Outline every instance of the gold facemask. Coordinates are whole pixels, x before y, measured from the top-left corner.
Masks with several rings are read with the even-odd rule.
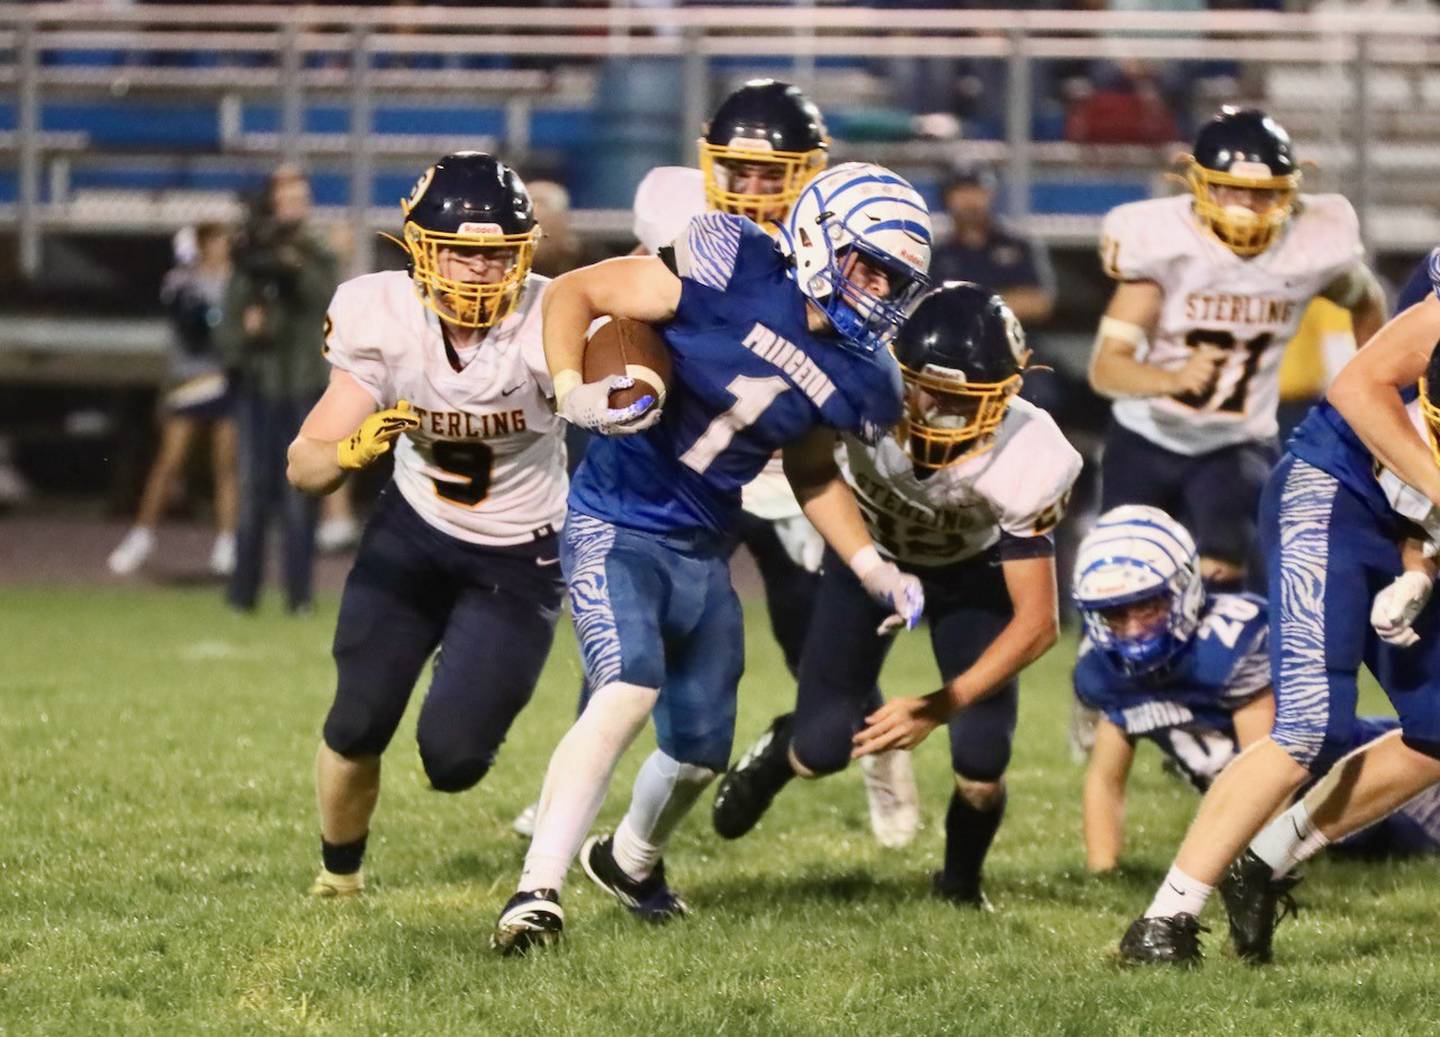
[[[1191,158],[1186,168],[1185,180],[1194,197],[1193,207],[1198,219],[1225,245],[1239,256],[1254,256],[1267,249],[1291,217],[1301,178],[1298,172],[1285,176],[1255,178],[1238,176],[1204,167]],[[1222,206],[1215,201],[1212,192],[1214,187],[1229,187],[1280,192],[1279,201],[1264,212],[1256,213],[1238,206]]]
[[[512,311],[531,267],[535,248],[542,234],[538,226],[527,232],[514,234],[449,233],[429,230],[407,220],[403,230],[403,240],[391,238],[405,250],[411,261],[413,279],[422,302],[443,319],[461,327],[488,328],[504,320]],[[479,284],[443,277],[439,271],[439,252],[441,248],[510,252],[504,276],[495,283]]]
[[[762,142],[739,138],[744,143],[725,146],[712,144],[702,137],[698,143],[700,168],[703,173],[707,206],[711,209],[748,217],[759,223],[778,223],[782,221],[808,182],[827,167],[828,155],[824,147],[801,152],[767,150]],[[719,165],[729,162],[780,166],[784,173],[780,190],[776,193],[756,194],[728,190],[728,173]]]
[[[1419,379],[1419,403],[1426,426],[1426,440],[1436,464],[1440,467],[1440,407],[1430,401],[1425,378]]]
[[[933,370],[916,371],[901,364],[902,376],[906,385],[905,411],[895,433],[898,442],[918,469],[939,470],[984,452],[994,446],[994,434],[1001,425],[1010,402],[1024,381],[1019,373],[996,383],[966,382]]]

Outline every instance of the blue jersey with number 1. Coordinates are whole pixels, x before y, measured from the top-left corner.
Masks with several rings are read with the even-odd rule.
[[[897,364],[886,350],[872,355],[843,347],[837,339],[815,335],[807,329],[806,304],[793,279],[789,263],[762,228],[742,217],[712,212],[697,215],[674,245],[674,266],[682,281],[682,294],[673,319],[661,329],[672,356],[673,375],[661,422],[642,434],[593,438],[570,487],[571,508],[627,528],[660,534],[694,530],[728,534],[740,506],[740,489],[757,475],[777,449],[801,438],[817,426],[827,426],[874,442],[900,418],[901,384]]]

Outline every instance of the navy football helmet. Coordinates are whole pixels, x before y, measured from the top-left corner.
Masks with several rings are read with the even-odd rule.
[[[829,139],[821,111],[796,86],[773,79],[756,79],[744,84],[721,103],[698,142],[699,164],[704,176],[707,205],[712,209],[751,217],[758,222],[780,222],[808,181],[827,166]],[[732,166],[773,166],[777,190],[764,193],[735,190]]]
[[[396,239],[409,257],[412,276],[423,303],[447,321],[466,327],[485,328],[500,322],[512,311],[530,269],[540,233],[526,187],[513,170],[487,153],[461,152],[444,156],[422,174],[408,197],[401,203],[405,218],[402,240]],[[488,254],[504,264],[504,274],[494,283],[477,283],[444,276],[438,267],[441,248]]]
[[[1021,325],[1000,296],[976,283],[948,281],[921,298],[896,335],[892,345],[906,386],[905,413],[897,429],[897,438],[918,469],[939,470],[989,448],[1012,399],[1019,390],[1030,354]]]
[[[1286,130],[1263,111],[1225,106],[1199,131],[1186,172],[1186,180],[1194,196],[1194,208],[1198,217],[1225,245],[1240,256],[1256,255],[1267,249],[1291,217],[1301,178]],[[1258,212],[1242,204],[1225,204],[1215,198],[1215,188],[1236,188],[1267,193],[1268,206]]]

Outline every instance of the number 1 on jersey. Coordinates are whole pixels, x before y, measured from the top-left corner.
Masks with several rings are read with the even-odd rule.
[[[737,375],[725,388],[737,401],[726,411],[716,416],[697,440],[685,452],[679,460],[698,473],[703,473],[729,445],[737,433],[753,425],[776,398],[786,390],[788,383],[782,376],[757,377]]]

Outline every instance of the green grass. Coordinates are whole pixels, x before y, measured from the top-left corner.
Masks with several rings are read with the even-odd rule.
[[[307,619],[233,617],[203,591],[0,590],[5,656],[0,666],[0,1033],[249,1033],[840,1034],[1420,1033],[1436,1031],[1434,863],[1316,862],[1302,891],[1307,911],[1280,931],[1280,965],[1256,972],[1232,960],[1212,933],[1210,960],[1198,974],[1118,969],[1111,950],[1128,920],[1143,907],[1194,807],[1195,798],[1144,752],[1134,781],[1129,869],[1103,881],[1083,874],[1078,815],[1079,772],[1064,750],[1070,641],[1033,669],[1025,686],[1007,822],[992,853],[988,886],[999,912],[989,917],[954,910],[924,895],[940,851],[948,766],[944,737],[932,738],[916,755],[928,826],[912,849],[884,852],[870,840],[858,773],[788,790],[756,834],[732,845],[709,832],[707,797],[670,849],[670,876],[696,909],[693,918],[665,929],[642,928],[574,871],[566,896],[571,938],[557,953],[500,961],[486,950],[488,931],[516,876],[524,847],[507,825],[535,793],[550,749],[572,716],[576,669],[572,637],[563,629],[540,689],[485,783],[460,797],[427,792],[413,743],[413,712],[390,750],[367,866],[371,890],[358,902],[316,903],[301,895],[319,860],[310,763],[334,679],[328,653],[334,603]],[[737,752],[793,694],[757,609],[752,608]],[[930,689],[934,678],[926,637],[904,637],[887,672],[888,689]],[[601,820],[615,822],[644,744],[629,755]]]

